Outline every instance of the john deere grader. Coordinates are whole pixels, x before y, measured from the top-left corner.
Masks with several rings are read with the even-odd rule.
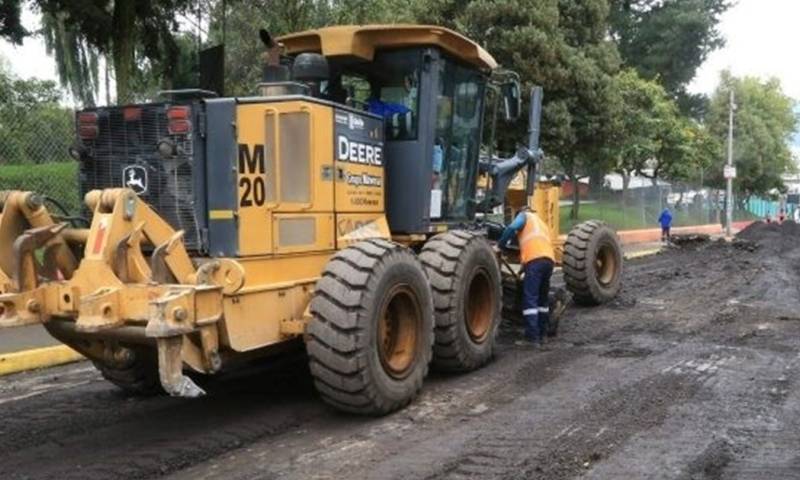
[[[220,98],[204,90],[169,91],[161,102],[87,109],[76,114],[77,141],[71,153],[80,160],[80,186],[85,197],[88,225],[62,223],[37,193],[10,191],[0,193],[0,323],[3,327],[42,323],[51,335],[88,357],[109,381],[130,392],[193,397],[205,394],[194,380],[249,363],[304,341],[315,384],[324,401],[345,411],[382,415],[407,405],[419,391],[430,365],[446,371],[469,371],[484,365],[492,356],[501,310],[501,272],[480,214],[502,203],[511,178],[525,168],[533,180],[537,161],[540,90],[533,93],[529,143],[510,158],[481,157],[481,135],[487,98],[502,106],[508,121],[517,118],[521,94],[515,74],[499,70],[494,59],[475,43],[451,31],[431,26],[359,26],[324,28],[274,39],[262,31],[265,50],[264,81],[253,98]],[[589,228],[570,238],[564,261],[570,265],[568,284],[591,297],[591,285],[617,286],[621,260],[612,266],[611,278],[594,250],[598,241]],[[481,173],[491,180],[483,197],[475,190]],[[529,180],[525,198],[534,199],[534,182]]]

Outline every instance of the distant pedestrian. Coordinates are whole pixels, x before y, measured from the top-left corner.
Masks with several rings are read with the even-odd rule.
[[[498,243],[499,249],[505,249],[514,234],[517,235],[520,251],[521,262],[524,270],[523,291],[523,317],[525,321],[525,334],[527,339],[534,344],[541,345],[549,323],[549,299],[550,281],[554,267],[555,256],[552,244],[551,232],[547,224],[536,214],[527,207],[523,207],[519,212],[514,220],[504,231]]]
[[[782,208],[781,208],[778,215],[778,223],[782,224],[784,221],[786,217],[785,210]]]
[[[673,218],[671,212],[668,208],[664,208],[660,215],[658,219],[662,230],[661,240],[665,243],[670,243],[670,234],[671,226]]]

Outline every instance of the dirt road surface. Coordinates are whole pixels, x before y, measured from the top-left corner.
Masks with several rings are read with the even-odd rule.
[[[114,390],[87,363],[0,379],[0,478],[113,478],[340,479],[457,479],[474,478],[587,479],[646,478],[693,479],[800,479],[800,237],[795,226],[756,226],[741,234],[747,241],[691,245],[627,263],[624,292],[615,303],[599,308],[570,310],[562,323],[561,336],[543,352],[515,346],[519,327],[503,326],[496,360],[476,373],[453,376],[431,374],[421,397],[405,410],[382,419],[341,415],[324,406],[314,393],[302,358],[288,357],[278,367],[213,384],[210,397],[193,401],[165,398],[129,398]]]

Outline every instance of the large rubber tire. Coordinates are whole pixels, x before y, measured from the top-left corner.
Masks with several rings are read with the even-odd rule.
[[[112,366],[99,361],[93,362],[104,378],[128,394],[138,396],[149,396],[163,394],[164,392],[159,379],[157,359],[154,351],[152,355],[142,349],[132,349],[133,357],[123,365]]]
[[[473,232],[456,230],[434,236],[424,245],[420,257],[431,284],[435,315],[435,340],[433,352],[433,366],[442,371],[471,371],[485,365],[493,356],[497,331],[501,320],[501,276],[495,255],[484,236]]]
[[[514,324],[524,325],[524,321],[522,314],[522,299],[523,287],[522,282],[515,277],[509,274],[504,274],[502,282],[503,296],[502,314],[503,318]]]
[[[432,353],[433,333],[433,306],[427,279],[421,265],[412,251],[400,245],[382,240],[371,240],[356,244],[339,252],[331,259],[317,284],[310,308],[313,318],[307,329],[307,348],[310,359],[310,368],[316,388],[325,402],[341,410],[358,414],[383,415],[404,407],[417,395],[427,374]]]
[[[570,232],[565,243],[563,258],[563,274],[568,289],[572,294],[575,302],[582,305],[599,305],[614,299],[619,292],[622,284],[623,258],[622,249],[615,231],[602,221],[590,220],[575,226]]]

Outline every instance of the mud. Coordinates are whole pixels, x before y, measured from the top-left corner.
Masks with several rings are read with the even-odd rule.
[[[787,223],[783,225],[754,224],[731,242],[709,240],[692,241],[663,253],[626,263],[624,290],[617,300],[601,308],[570,308],[563,318],[559,337],[541,351],[515,346],[521,327],[509,322],[502,326],[496,359],[482,370],[464,375],[431,374],[419,399],[402,412],[378,419],[341,415],[328,408],[315,396],[302,356],[289,356],[256,372],[212,384],[212,395],[199,401],[124,397],[85,364],[0,379],[0,478],[290,478],[463,479],[467,478],[594,479],[622,478],[717,479],[800,478],[800,227]]]

